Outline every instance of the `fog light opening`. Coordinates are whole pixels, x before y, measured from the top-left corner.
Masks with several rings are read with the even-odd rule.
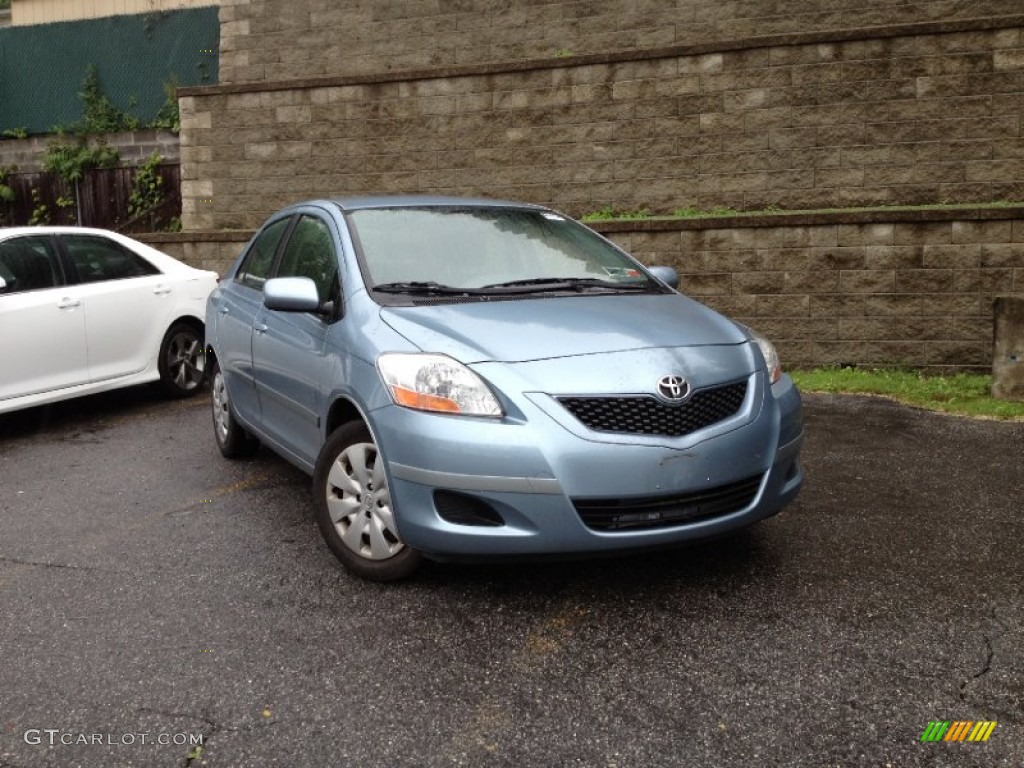
[[[501,516],[492,506],[482,499],[450,491],[439,490],[434,492],[434,502],[438,515],[448,522],[459,525],[491,527],[499,527],[505,525],[505,521]]]

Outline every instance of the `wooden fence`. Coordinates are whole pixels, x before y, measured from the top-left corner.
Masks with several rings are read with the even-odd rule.
[[[76,189],[54,173],[43,172],[9,174],[5,182],[15,194],[13,202],[0,202],[0,224],[7,226],[22,226],[31,224],[78,225],[136,233],[166,230],[181,215],[180,166],[174,162],[158,166],[158,172],[163,181],[163,201],[152,209],[134,217],[128,213],[132,185],[137,169],[130,167],[88,170]]]

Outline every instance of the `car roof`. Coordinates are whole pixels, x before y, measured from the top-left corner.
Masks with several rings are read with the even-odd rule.
[[[214,274],[211,270],[198,269],[156,248],[129,236],[110,230],[98,228],[61,225],[0,227],[0,242],[11,238],[29,235],[42,236],[71,234],[76,235],[90,235],[102,237],[127,247],[156,265],[164,272],[172,270],[178,271],[207,272]]]
[[[345,212],[363,209],[395,207],[446,207],[457,206],[532,209],[543,210],[542,206],[522,202],[472,197],[425,195],[382,195],[378,196],[350,197],[333,198],[324,201],[335,205]]]
[[[98,228],[72,226],[68,225],[43,225],[41,226],[28,226],[0,227],[0,237],[20,235],[81,234],[104,236],[116,235],[120,233]]]

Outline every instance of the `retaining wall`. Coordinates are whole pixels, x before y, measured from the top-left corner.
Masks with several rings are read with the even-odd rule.
[[[500,0],[300,0],[222,0],[220,85],[181,89],[183,224],[187,232],[165,243],[208,265],[228,263],[242,245],[216,233],[250,231],[284,204],[313,197],[389,193],[471,194],[546,203],[576,216],[605,208],[666,214],[682,208],[814,209],[1024,200],[1024,13],[1019,0],[815,0],[796,4],[767,0],[532,0],[512,6]],[[985,368],[992,359],[992,298],[1024,292],[1022,207],[898,213],[891,210],[778,217],[630,222],[596,225],[648,263],[670,263],[682,273],[682,290],[770,334],[791,366],[836,363]]]
[[[592,225],[648,264],[668,264],[680,271],[682,291],[768,335],[776,343],[787,366],[806,367],[827,364],[902,365],[931,370],[988,369],[992,363],[994,298],[1001,295],[1024,295],[1024,205],[1001,209],[850,213],[693,220],[618,222]],[[239,231],[146,236],[145,240],[197,266],[224,272],[243,247],[251,232]]]
[[[185,229],[250,228],[285,203],[317,196],[415,192],[477,194],[551,204],[574,215],[607,207],[668,213],[681,207],[814,208],[1024,199],[1024,16],[749,39],[708,46],[360,76],[229,85],[181,91],[183,215]]]
[[[155,150],[168,162],[177,162],[180,157],[180,144],[178,135],[171,132],[147,129],[130,132],[104,135],[106,142],[118,150],[122,163],[129,166],[142,165]],[[54,140],[55,136],[36,136],[23,139],[0,139],[0,167],[8,167],[22,173],[33,173],[42,170],[42,163],[47,147],[47,143]]]
[[[708,48],[769,35],[804,34],[871,28],[881,32],[894,26],[924,22],[952,22],[1021,14],[1020,0],[802,0],[793,3],[774,0],[522,0],[514,3],[494,0],[221,0],[220,83],[248,83],[337,75],[373,74],[382,72],[629,51],[681,45]]]

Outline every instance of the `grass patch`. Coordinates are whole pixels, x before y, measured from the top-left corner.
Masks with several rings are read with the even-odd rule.
[[[654,217],[648,209],[628,210],[616,210],[609,206],[603,208],[586,214],[581,217],[581,221],[588,222],[592,222],[620,220],[642,220]]]
[[[695,219],[728,217],[779,216],[803,214],[848,213],[886,211],[894,212],[912,211],[978,209],[999,209],[1022,205],[1020,201],[999,200],[983,203],[943,203],[912,205],[886,205],[838,208],[800,209],[783,209],[775,206],[754,210],[742,210],[726,207],[703,209],[691,206],[677,208],[671,214],[653,213],[647,208],[632,211],[615,209],[609,206],[583,215],[580,219],[585,222],[593,222],[650,219]]]
[[[1007,420],[1024,420],[1024,402],[999,400],[991,396],[992,377],[988,375],[962,373],[949,376],[925,375],[919,372],[902,369],[868,369],[831,367],[789,372],[800,389],[805,392],[867,394],[888,397],[907,404],[931,410],[980,418]]]
[[[710,209],[701,209],[693,207],[685,207],[677,209],[673,212],[672,217],[682,219],[723,217],[745,215],[755,215],[771,213],[777,213],[781,210],[775,207],[759,211],[744,212],[730,207],[721,207]]]
[[[799,209],[785,209],[774,206],[756,210],[740,210],[729,208],[699,209],[690,207],[678,209],[673,212],[673,218],[700,218],[730,216],[754,216],[860,212],[889,211],[893,212],[910,211],[981,209],[1000,209],[1022,205],[1019,201],[999,200],[983,203],[944,203],[909,205],[893,205],[859,206],[839,208]]]

